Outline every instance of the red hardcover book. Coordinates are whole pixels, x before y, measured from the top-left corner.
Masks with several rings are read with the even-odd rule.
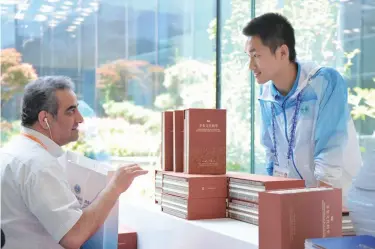
[[[171,215],[185,219],[190,220],[213,219],[222,218],[226,218],[226,198],[184,198],[163,193],[162,196],[162,211]]]
[[[173,149],[174,154],[173,161],[173,168],[174,172],[183,172],[183,159],[184,131],[184,111],[182,110],[175,110],[173,113]]]
[[[235,199],[258,203],[258,193],[270,190],[283,189],[301,188],[305,187],[305,181],[300,179],[295,179],[263,175],[259,175],[244,173],[227,173],[229,183],[228,190],[229,191],[228,195],[231,199]]]
[[[195,175],[182,173],[170,172],[163,172],[163,183],[162,192],[172,195],[179,196],[185,198],[227,198],[227,179],[225,175]]]
[[[306,188],[302,189],[296,189],[276,190],[259,193],[259,249],[281,249],[304,248],[305,239],[314,238],[339,237],[342,235],[342,196],[341,189],[327,188]]]
[[[119,228],[118,237],[118,249],[137,249],[137,233],[133,230],[129,228],[124,226],[120,226]]]
[[[161,136],[161,168],[165,171],[173,171],[173,111],[166,111],[162,112],[162,120],[161,125],[162,123]]]
[[[234,219],[249,223],[254,225],[258,225],[259,221],[258,220],[259,204],[255,203],[244,201],[233,199],[229,199],[227,209],[228,217]]]
[[[184,111],[184,172],[190,174],[226,174],[226,110],[222,109],[189,109]]]

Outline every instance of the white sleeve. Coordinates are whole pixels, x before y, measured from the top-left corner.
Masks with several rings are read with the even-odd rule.
[[[81,216],[82,212],[78,200],[71,190],[68,183],[63,170],[58,163],[51,160],[46,164],[47,159],[43,164],[49,165],[43,169],[33,173],[30,176],[26,181],[23,187],[23,196],[25,203],[29,209],[37,218],[44,227],[58,243],[66,233],[74,226]]]

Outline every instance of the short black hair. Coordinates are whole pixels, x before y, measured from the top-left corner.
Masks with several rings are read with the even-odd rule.
[[[295,41],[294,29],[288,19],[280,14],[276,13],[267,13],[262,15],[251,20],[243,29],[243,34],[248,37],[254,36],[258,36],[261,40],[263,44],[271,49],[274,54],[277,48],[284,44],[288,47],[289,51],[289,60],[293,62],[296,60]]]
[[[64,89],[74,90],[74,85],[71,79],[67,77],[63,76],[44,76],[32,81],[26,85],[23,97],[22,102],[21,125],[27,127],[31,127],[38,120],[38,116],[41,111],[46,111],[54,116],[58,115],[57,114],[58,108],[58,102],[55,94],[57,90],[66,90]]]

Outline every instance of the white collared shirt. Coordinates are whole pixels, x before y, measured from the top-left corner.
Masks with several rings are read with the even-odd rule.
[[[63,248],[58,244],[61,239],[76,223],[82,214],[79,203],[74,194],[71,190],[63,167],[58,163],[57,158],[63,154],[63,150],[49,138],[36,131],[26,128],[22,128],[24,132],[38,139],[47,149],[35,141],[31,139],[21,135],[7,144],[0,150],[1,184],[1,227],[5,235],[5,249],[39,249],[48,248],[48,249]]]

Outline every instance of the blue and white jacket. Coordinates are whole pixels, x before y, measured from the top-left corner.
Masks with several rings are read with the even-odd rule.
[[[351,118],[347,100],[348,96],[346,80],[334,69],[318,66],[312,63],[298,63],[298,73],[292,89],[287,96],[281,95],[270,81],[262,86],[259,99],[262,118],[262,144],[266,147],[267,165],[267,173],[272,176],[274,164],[278,161],[279,166],[288,168],[290,178],[304,179],[307,187],[317,186],[318,180],[343,189],[344,197],[352,183],[352,179],[356,174],[362,163],[358,140],[355,128]],[[300,92],[300,105],[295,124],[295,139],[290,162],[288,164],[287,155],[290,136],[293,125],[293,118],[296,109],[297,97]],[[277,159],[275,153],[274,136],[276,141]]]

